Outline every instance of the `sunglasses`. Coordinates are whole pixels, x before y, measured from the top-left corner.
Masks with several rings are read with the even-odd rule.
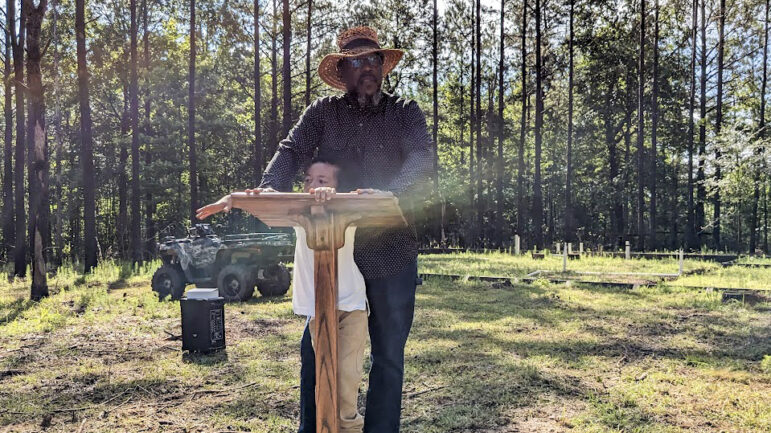
[[[351,68],[355,69],[359,69],[367,65],[372,67],[376,67],[382,65],[383,61],[381,55],[374,53],[363,57],[349,58],[343,59]]]

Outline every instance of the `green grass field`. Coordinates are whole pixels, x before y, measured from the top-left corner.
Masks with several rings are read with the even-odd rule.
[[[581,271],[607,274],[603,275],[570,275],[571,278],[594,281],[634,281],[642,279],[673,286],[727,288],[739,288],[760,290],[771,289],[771,267],[759,267],[755,268],[735,266],[725,268],[714,262],[688,259],[684,261],[684,275],[675,279],[664,279],[651,276],[632,276],[626,277],[610,274],[627,273],[678,274],[679,264],[677,258],[628,260],[618,257],[585,257],[578,260],[569,260],[567,266],[569,272]],[[547,255],[544,259],[534,260],[528,255],[514,256],[506,253],[493,252],[485,254],[471,253],[437,254],[423,255],[418,259],[421,272],[458,275],[495,276],[521,278],[536,270],[548,271],[552,276],[559,277],[557,273],[562,271],[563,261],[562,257],[557,255]],[[753,258],[740,258],[740,263],[767,265],[771,259]]]
[[[659,286],[628,291],[538,283],[501,288],[491,284],[473,284],[433,278],[418,289],[414,328],[407,346],[402,432],[768,432],[771,422],[771,304],[721,303],[719,294],[670,286]],[[52,296],[39,303],[28,302],[28,281],[0,282],[0,432],[204,432],[218,431],[291,432],[296,430],[299,394],[299,342],[304,319],[292,315],[290,298],[255,298],[246,303],[226,305],[227,352],[209,356],[190,356],[181,352],[181,342],[169,336],[180,334],[179,305],[175,302],[158,302],[148,286],[152,265],[138,271],[108,263],[87,279],[64,270],[51,280]],[[421,266],[497,275],[508,268],[504,259],[490,266],[470,255],[466,257],[432,256],[421,258]],[[673,264],[664,262],[639,264],[653,272],[670,272]],[[611,260],[594,264],[599,269],[635,268]],[[516,272],[528,271],[523,261]]]

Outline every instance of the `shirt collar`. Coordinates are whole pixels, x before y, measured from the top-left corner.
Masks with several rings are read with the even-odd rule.
[[[386,104],[386,99],[390,96],[388,93],[381,91],[381,96],[380,100],[376,106],[364,108],[365,109],[360,108],[359,103],[357,99],[354,95],[349,92],[346,92],[343,97],[345,102],[348,107],[366,113],[374,113],[383,112],[385,108]]]

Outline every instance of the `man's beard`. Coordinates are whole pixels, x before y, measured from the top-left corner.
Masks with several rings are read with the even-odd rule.
[[[363,91],[364,87],[365,87],[362,79],[366,77],[360,77],[360,80],[354,88],[350,90],[351,94],[357,102],[360,108],[371,108],[377,106],[381,100],[382,96],[381,84],[377,82],[377,87],[376,91],[372,94],[368,94]]]
[[[377,106],[381,99],[382,93],[379,88],[373,95],[361,94],[357,93],[356,98],[360,107],[365,108],[373,107]]]

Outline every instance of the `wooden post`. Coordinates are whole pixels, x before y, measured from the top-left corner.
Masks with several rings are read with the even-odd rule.
[[[566,243],[564,244],[563,245],[563,268],[562,272],[564,273],[567,272],[567,268],[568,248],[568,244]]]
[[[630,243],[631,242],[627,241],[625,243],[625,258],[626,260],[630,260],[631,258],[631,250]]]
[[[342,244],[341,234],[344,233],[345,227],[339,227],[334,214],[326,212],[323,206],[312,206],[310,221],[312,226],[308,238],[308,244],[314,251],[315,318],[316,322],[315,332],[316,374],[316,384],[315,395],[316,401],[317,433],[338,433],[338,420],[337,365],[336,358],[338,351],[337,300],[337,250]]]
[[[518,234],[514,236],[514,247],[515,255],[520,255],[520,237]]]
[[[572,243],[567,243],[568,253],[568,254],[572,254]]]
[[[316,395],[317,433],[338,433],[339,423],[337,388],[337,360],[338,338],[337,305],[337,250],[343,246],[345,229],[352,224],[364,227],[381,227],[406,226],[406,221],[398,205],[398,200],[391,195],[361,195],[353,193],[341,193],[323,204],[316,202],[313,195],[305,193],[271,193],[249,194],[239,192],[231,194],[234,208],[240,208],[259,218],[267,225],[277,227],[300,226],[306,230],[308,247],[314,250],[315,315],[317,325],[315,330],[316,380]]]
[[[562,250],[560,242],[556,242],[555,245],[555,252],[556,254],[560,254]]]
[[[583,242],[580,242],[579,245],[579,254],[583,255],[584,251],[584,246]]]
[[[683,275],[684,267],[684,254],[683,249],[680,249],[679,252],[679,275]]]

